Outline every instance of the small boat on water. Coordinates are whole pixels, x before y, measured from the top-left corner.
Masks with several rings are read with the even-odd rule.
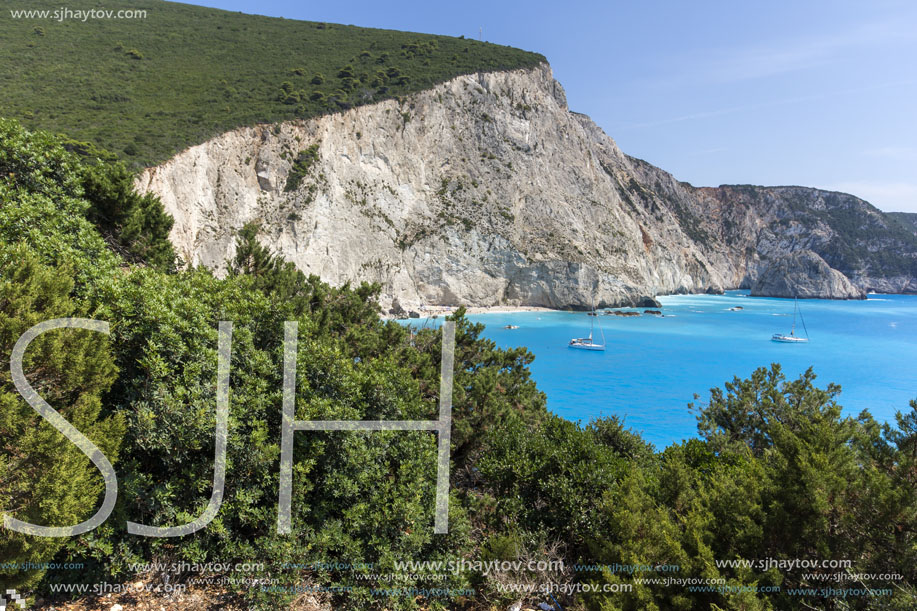
[[[596,344],[591,337],[588,338],[575,338],[570,340],[569,347],[571,348],[596,351],[605,351],[605,344]]]
[[[794,319],[790,334],[788,335],[777,333],[773,334],[771,340],[775,342],[788,343],[807,343],[809,340],[806,327],[801,313],[798,309],[798,299],[794,298]],[[797,313],[801,321],[805,332],[805,337],[795,336],[795,326]]]
[[[512,330],[514,329],[518,329],[519,327],[518,325],[508,324],[504,326],[504,329],[508,329]]]
[[[593,310],[589,313],[590,317],[591,325],[589,336],[585,338],[575,338],[571,339],[568,345],[569,348],[597,351],[605,351],[605,340],[603,332],[600,326],[600,333],[602,336],[602,343],[600,344],[595,342],[593,338],[596,315],[595,310],[593,305]]]

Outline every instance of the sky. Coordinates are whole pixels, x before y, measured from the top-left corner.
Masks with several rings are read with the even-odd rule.
[[[884,210],[917,212],[917,3],[912,0],[758,1],[619,0],[587,2],[471,0],[460,3],[430,1],[190,0],[194,4],[271,16],[478,38],[533,51],[544,54],[565,89],[571,110],[588,114],[628,154],[642,158],[699,187],[726,184],[802,185],[854,193]]]

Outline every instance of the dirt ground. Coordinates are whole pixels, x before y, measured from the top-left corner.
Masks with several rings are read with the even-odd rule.
[[[48,611],[248,611],[250,607],[240,593],[228,590],[211,587],[189,588],[185,591],[169,593],[149,591],[143,581],[137,581],[127,591],[110,593],[97,596],[84,596],[74,600],[58,599],[54,600],[38,598],[29,609]],[[300,597],[289,607],[290,611],[331,611],[331,606],[310,595]]]

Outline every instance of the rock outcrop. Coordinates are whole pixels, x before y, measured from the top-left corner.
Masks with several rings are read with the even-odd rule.
[[[917,293],[917,237],[906,229],[893,217],[880,211],[865,201],[849,194],[802,187],[760,187],[744,185],[725,185],[715,188],[696,188],[697,205],[692,214],[702,229],[716,234],[736,262],[744,258],[748,262],[746,276],[740,285],[749,289],[759,274],[774,260],[786,254],[802,250],[811,250],[844,275],[856,286],[867,291],[894,293]]]
[[[809,250],[802,250],[784,255],[770,262],[769,266],[758,277],[751,289],[751,296],[794,298],[866,299],[866,294],[864,290],[853,285],[847,277],[827,264],[823,258]]]
[[[138,179],[138,188],[158,194],[175,220],[171,238],[184,261],[221,270],[234,253],[236,233],[248,222],[259,222],[262,242],[303,270],[334,284],[365,280],[382,284],[382,308],[417,309],[422,305],[522,305],[585,309],[646,303],[643,297],[670,293],[722,292],[724,288],[750,287],[770,262],[799,249],[813,250],[862,288],[898,291],[917,290],[917,247],[887,230],[884,245],[901,251],[891,272],[887,258],[852,258],[848,235],[839,233],[831,211],[842,210],[844,222],[864,222],[874,234],[884,223],[882,213],[852,196],[799,188],[724,187],[698,190],[646,162],[627,156],[589,117],[569,111],[563,91],[546,64],[539,68],[463,76],[399,101],[392,100],[310,120],[238,129],[182,152],[163,165],[148,169]]]

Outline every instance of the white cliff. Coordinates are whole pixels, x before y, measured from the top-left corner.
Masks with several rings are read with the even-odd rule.
[[[138,188],[158,194],[175,221],[171,237],[183,260],[221,270],[233,255],[236,232],[249,221],[262,224],[261,241],[303,270],[333,284],[366,280],[381,283],[384,308],[396,299],[408,310],[420,304],[580,307],[630,304],[642,296],[746,286],[757,276],[762,256],[747,249],[767,227],[754,213],[738,217],[717,197],[677,181],[659,169],[622,154],[613,140],[586,116],[569,111],[563,91],[546,64],[534,69],[463,76],[399,101],[391,100],[309,120],[238,129],[189,149],[138,177]],[[291,171],[299,154],[312,148],[315,154],[294,191],[286,188],[297,181]],[[738,221],[743,240],[729,236]]]
[[[791,298],[827,298],[866,299],[866,294],[864,290],[853,285],[851,281],[840,272],[832,268],[817,254],[809,250],[800,250],[782,256],[772,261],[757,278],[750,291],[750,296],[757,296]]]

